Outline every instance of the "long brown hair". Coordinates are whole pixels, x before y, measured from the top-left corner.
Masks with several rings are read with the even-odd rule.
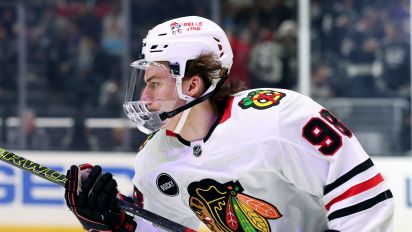
[[[225,76],[227,69],[223,68],[221,64],[214,54],[210,53],[200,55],[198,58],[187,62],[185,74],[185,78],[189,78],[195,75],[199,75],[203,80],[205,84],[205,89],[209,88],[211,84],[211,80]],[[245,85],[242,81],[238,80],[226,80],[224,84],[217,89],[215,94],[210,97],[212,103],[219,104],[226,101],[228,97],[236,93],[246,89]]]

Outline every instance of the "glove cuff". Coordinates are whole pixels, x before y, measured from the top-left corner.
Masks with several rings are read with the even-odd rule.
[[[121,220],[119,226],[115,227],[113,230],[113,232],[134,232],[136,229],[137,225],[135,221],[134,222],[133,217],[130,216],[123,213],[121,216]]]

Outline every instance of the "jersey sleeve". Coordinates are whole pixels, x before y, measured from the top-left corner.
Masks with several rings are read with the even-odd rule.
[[[281,151],[282,173],[286,179],[297,188],[312,195],[323,203],[328,220],[328,229],[342,231],[391,231],[394,207],[392,193],[386,185],[384,179],[351,131],[331,113],[309,98],[299,94],[292,94],[284,99],[277,125],[277,135]]]
[[[166,230],[162,229],[158,226],[153,225],[153,223],[139,217],[134,217],[134,221],[136,222],[136,227],[135,232],[162,232]],[[139,191],[139,189],[135,186],[134,185],[133,198],[133,203],[137,206],[144,208],[144,198],[143,193]],[[205,232],[210,231],[203,223],[199,222],[198,224],[199,224],[196,230],[195,231],[201,232]],[[194,231],[194,230],[187,229],[186,231],[189,232]],[[172,220],[174,219],[169,219]]]
[[[145,220],[139,217],[135,217],[134,220],[136,223],[136,228],[135,232],[161,232],[162,230],[157,227],[155,227],[152,223]],[[139,191],[139,189],[135,186],[134,185],[133,198],[133,203],[137,206],[144,208],[144,198],[143,193]]]

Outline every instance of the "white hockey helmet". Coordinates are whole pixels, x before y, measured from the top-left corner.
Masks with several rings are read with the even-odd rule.
[[[143,82],[143,72],[131,72],[134,73],[141,73],[131,78],[126,96],[124,107],[127,116],[138,125],[143,132],[150,132],[161,128],[165,119],[170,118],[179,113],[206,99],[216,88],[219,82],[221,85],[224,80],[223,77],[210,80],[212,85],[207,89],[203,95],[196,100],[192,97],[184,94],[182,90],[182,80],[185,74],[187,61],[193,60],[204,54],[213,54],[219,61],[228,74],[233,62],[233,53],[228,39],[224,31],[214,22],[205,18],[194,16],[188,16],[170,20],[160,24],[151,29],[146,37],[143,41],[142,53],[141,58],[131,64],[132,69],[145,70],[145,67],[149,66],[153,67],[152,63],[159,62],[168,62],[172,78],[176,78],[176,88],[177,94],[180,99],[185,100],[187,104],[176,109],[165,108],[155,112],[148,110],[145,103],[140,99],[142,91],[138,84]]]
[[[194,16],[188,16],[167,21],[158,25],[151,30],[143,41],[142,53],[145,60],[152,61],[167,61],[172,65],[178,65],[178,70],[175,70],[176,78],[181,80],[184,76],[186,68],[187,61],[192,60],[198,57],[202,54],[211,53],[217,56],[223,68],[227,68],[228,74],[233,62],[233,53],[228,39],[224,31],[214,22],[205,18]],[[191,97],[184,95],[181,90],[181,81],[177,81],[177,88],[180,98],[186,100],[192,100]],[[216,86],[213,82],[211,88],[207,92],[212,91]]]

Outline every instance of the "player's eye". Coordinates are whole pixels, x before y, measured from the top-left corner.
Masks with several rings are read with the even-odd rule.
[[[160,86],[160,83],[159,82],[151,81],[148,83],[147,82],[147,87],[152,88],[156,88]]]

